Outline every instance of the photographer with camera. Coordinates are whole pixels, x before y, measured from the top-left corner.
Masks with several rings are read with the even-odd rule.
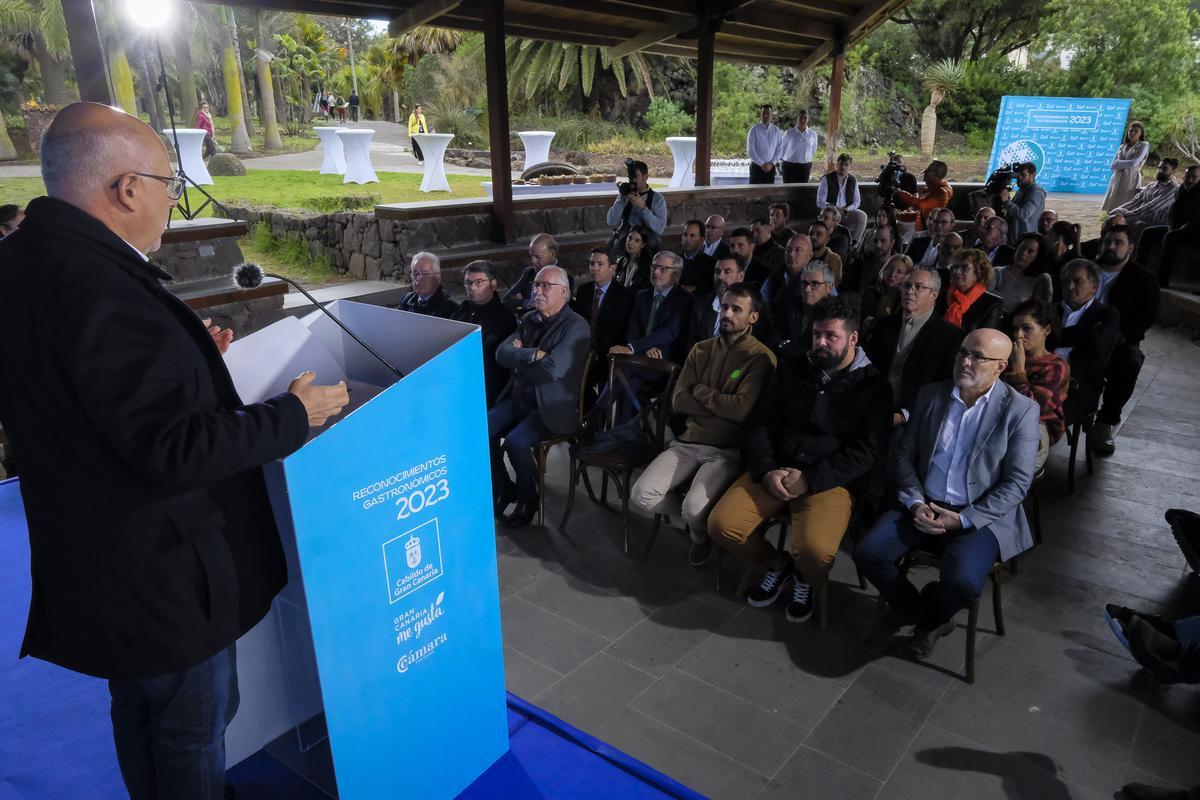
[[[637,225],[642,225],[657,237],[661,236],[667,225],[668,209],[665,199],[647,186],[648,165],[627,157],[624,162],[627,169],[628,182],[617,183],[618,196],[608,211],[607,224],[614,227],[614,233],[610,245],[620,244],[628,230]]]
[[[939,160],[932,160],[922,174],[925,186],[919,193],[915,194],[902,190],[895,191],[896,200],[904,203],[904,210],[897,211],[896,219],[901,222],[912,222],[917,232],[925,229],[924,219],[927,214],[935,209],[948,207],[953,195],[953,190],[946,180],[949,165]]]
[[[1017,192],[1012,196],[1010,186],[1006,185],[999,191],[999,201],[1005,217],[1009,224],[1009,244],[1014,246],[1024,233],[1038,232],[1038,220],[1044,209],[1046,196],[1045,190],[1036,183],[1036,165],[1031,162],[1026,162],[1018,165],[1015,174]]]

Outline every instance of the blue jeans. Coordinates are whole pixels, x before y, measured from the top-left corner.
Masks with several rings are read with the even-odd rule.
[[[146,678],[110,680],[111,712],[118,764],[131,800],[220,800],[224,797],[225,777],[225,731],[239,705],[235,645],[230,646],[187,670]]]
[[[950,534],[932,535],[919,532],[912,525],[910,513],[906,510],[885,512],[869,533],[859,541],[854,551],[853,559],[863,574],[877,589],[893,611],[906,621],[928,631],[941,626],[977,599],[999,555],[999,545],[988,527],[975,528]],[[915,549],[929,550],[941,559],[942,567],[938,580],[930,582],[920,591],[898,570],[898,563],[904,554]]]
[[[511,495],[515,489],[517,500],[524,503],[536,503],[538,486],[533,447],[553,435],[541,420],[535,405],[508,398],[500,401],[488,411],[488,428],[490,444],[493,491],[498,497]],[[515,473],[515,487],[504,465],[505,454]]]

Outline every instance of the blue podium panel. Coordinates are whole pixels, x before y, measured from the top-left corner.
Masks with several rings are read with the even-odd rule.
[[[1104,193],[1111,175],[1110,164],[1122,140],[1130,104],[1129,99],[1032,97],[1004,96],[1002,101],[988,170],[989,174],[1002,164],[1031,161],[1038,166],[1038,184],[1050,192],[1085,193]]]
[[[340,798],[453,798],[508,749],[503,667],[480,336],[476,329],[370,400],[284,461],[284,471],[338,789]]]

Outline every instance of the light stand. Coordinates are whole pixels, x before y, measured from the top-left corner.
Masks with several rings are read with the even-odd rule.
[[[170,95],[160,37],[153,33],[160,67],[160,76],[158,88],[162,90],[166,98],[174,146],[178,165],[177,176],[184,181],[182,196],[171,212],[177,211],[186,220],[193,220],[210,204],[220,208],[220,203],[207,191],[186,174],[183,165],[183,160],[177,132],[173,101]],[[188,192],[189,185],[206,198],[195,210],[191,208]],[[168,219],[168,228],[171,220]]]

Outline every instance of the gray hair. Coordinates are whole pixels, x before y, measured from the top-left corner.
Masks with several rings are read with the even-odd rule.
[[[556,265],[548,265],[540,269],[535,278],[535,280],[545,275],[551,275],[555,277],[555,283],[569,288],[570,283],[568,274],[564,268]]]
[[[930,275],[930,284],[935,296],[940,293],[941,285],[941,278],[939,272],[935,269],[919,267],[913,269],[910,275],[914,274],[919,271]]]
[[[414,255],[410,262],[410,270],[416,267],[418,263],[425,261],[429,262],[435,272],[440,273],[440,258],[435,254],[425,251],[421,251]]]
[[[841,211],[835,206],[827,206],[820,210],[819,217],[827,213],[832,213],[835,223],[840,223],[843,216]]]
[[[819,275],[823,282],[832,284],[833,280],[832,272],[827,263],[822,260],[812,260],[801,270],[801,276],[808,275]]]
[[[110,130],[85,128],[52,135],[43,135],[40,154],[42,177],[48,195],[60,199],[89,197],[106,189],[119,172],[144,163],[147,156],[145,146],[135,137],[127,136]]]
[[[989,227],[995,225],[999,225],[1006,235],[1009,227],[1009,226],[1007,221],[998,215],[988,219],[984,227]]]
[[[652,264],[656,264],[660,258],[666,258],[670,260],[670,268],[676,271],[682,271],[684,265],[682,256],[676,252],[670,251],[658,251],[652,260]]]
[[[1072,273],[1079,269],[1085,269],[1089,279],[1093,284],[1099,286],[1100,282],[1100,269],[1097,263],[1091,260],[1083,258],[1076,258],[1067,262],[1062,271],[1061,275],[1064,280]]]

